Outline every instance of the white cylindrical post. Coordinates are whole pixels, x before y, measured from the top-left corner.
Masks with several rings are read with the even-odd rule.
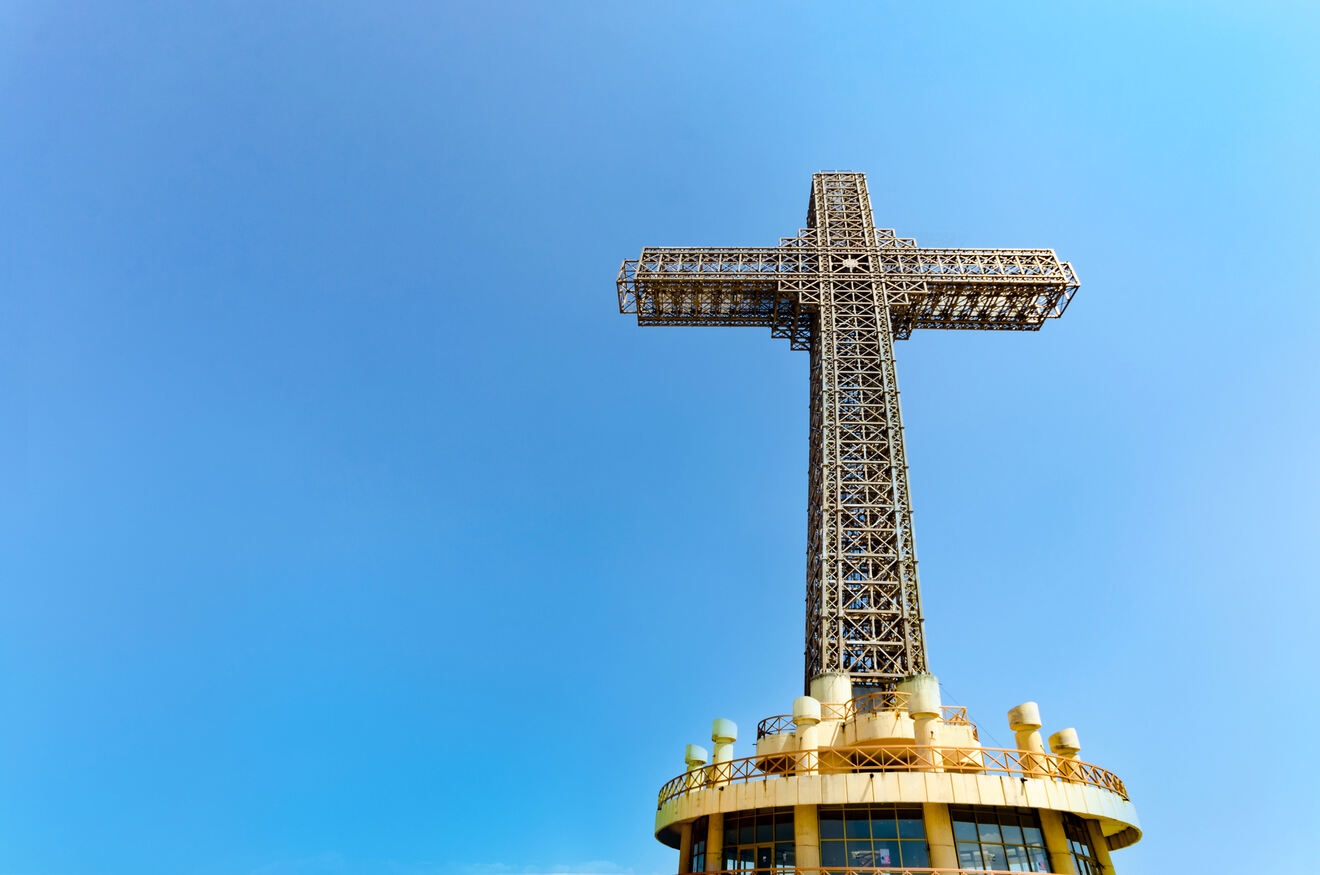
[[[905,680],[897,686],[908,693],[908,711],[914,726],[915,756],[919,767],[940,770],[942,763],[936,744],[941,718],[941,704],[938,680],[933,674],[923,674]]]
[[[810,695],[825,705],[841,705],[849,701],[852,697],[852,687],[851,676],[844,672],[823,672],[813,677],[810,682]]]
[[[1024,753],[1021,759],[1024,773],[1039,774],[1044,771],[1045,759],[1043,742],[1039,731],[1042,725],[1038,704],[1034,702],[1026,702],[1010,710],[1007,715],[1010,728],[1015,734],[1016,748]]]
[[[1078,773],[1077,756],[1081,749],[1079,739],[1075,728],[1066,728],[1051,735],[1048,740],[1051,751],[1060,758],[1059,771],[1061,776],[1068,779],[1074,779]]]
[[[732,767],[728,765],[733,758],[733,745],[737,737],[737,726],[733,721],[723,718],[718,718],[713,721],[711,738],[713,743],[712,768],[713,780],[717,783],[724,783],[732,777]]]
[[[690,791],[706,784],[705,769],[708,759],[708,753],[705,748],[698,745],[688,744],[685,749],[684,761],[688,769],[687,786]]]

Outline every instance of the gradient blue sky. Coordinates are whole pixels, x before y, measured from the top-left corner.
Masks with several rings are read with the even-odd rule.
[[[1077,725],[1087,758],[1118,771],[1134,794],[1147,838],[1116,857],[1125,875],[1267,859],[1283,872],[1311,869],[1318,804],[1300,744],[1317,725],[1317,250],[1320,22],[1311,3],[921,4],[76,3],[8,1],[0,5],[0,866],[4,875],[388,875],[673,872],[676,856],[649,837],[656,790],[719,715],[751,728],[799,692],[804,549],[807,360],[761,330],[640,329],[614,311],[617,263],[649,244],[771,244],[803,223],[811,171],[867,170],[878,223],[930,245],[1053,247],[1077,266],[1084,287],[1065,317],[1039,334],[923,333],[898,346],[932,660],[949,702],[970,705],[990,742],[1006,742],[1005,709],[1036,698],[1050,730]]]

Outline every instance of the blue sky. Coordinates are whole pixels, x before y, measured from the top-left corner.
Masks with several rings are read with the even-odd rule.
[[[1147,837],[1116,857],[1124,875],[1184,870],[1188,857],[1240,865],[1257,852],[1281,871],[1307,869],[1318,805],[1292,749],[1316,725],[1317,388],[1318,19],[1309,4],[776,4],[75,3],[10,1],[0,7],[0,872],[10,875],[384,875],[673,872],[676,857],[649,837],[656,791],[719,715],[743,725],[786,710],[800,679],[806,460],[806,358],[759,330],[640,329],[615,312],[614,272],[644,245],[767,245],[802,225],[810,173],[827,168],[868,171],[877,222],[928,245],[1052,247],[1076,265],[1084,286],[1065,317],[1038,334],[920,333],[898,347],[931,657],[948,702],[969,705],[991,741],[1008,742],[1004,711],[1035,698],[1050,730],[1076,725],[1088,758],[1127,780]]]

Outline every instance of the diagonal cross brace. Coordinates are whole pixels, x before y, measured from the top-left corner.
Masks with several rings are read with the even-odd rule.
[[[624,262],[618,278],[619,311],[636,315],[642,325],[761,325],[811,354],[811,407],[805,679],[823,671],[846,671],[857,683],[886,684],[927,670],[901,415],[892,344],[918,328],[1038,330],[1046,319],[1060,316],[1079,285],[1074,271],[1050,249],[929,249],[874,226],[864,174],[853,173],[815,173],[806,228],[777,247],[717,248],[644,248],[639,259]]]

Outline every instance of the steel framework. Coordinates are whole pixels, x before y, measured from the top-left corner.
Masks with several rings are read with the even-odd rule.
[[[772,335],[810,352],[810,443],[805,677],[829,670],[848,672],[857,683],[886,685],[927,670],[908,481],[893,343],[920,328],[1038,330],[1046,319],[1060,316],[1079,285],[1072,267],[1045,249],[930,249],[874,225],[864,173],[814,173],[805,230],[773,247],[723,248],[644,248],[639,259],[624,261],[617,280],[620,313],[635,314],[641,325],[744,325],[769,327]]]

